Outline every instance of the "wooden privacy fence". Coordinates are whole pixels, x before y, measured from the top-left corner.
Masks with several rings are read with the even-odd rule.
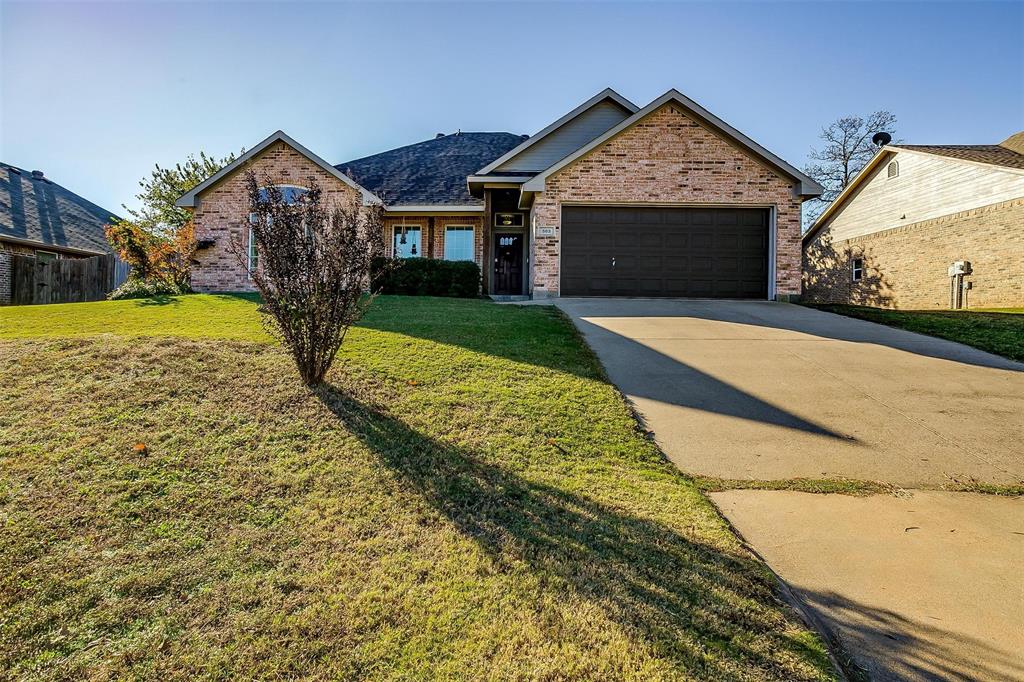
[[[11,303],[15,305],[78,302],[102,300],[127,277],[127,265],[112,255],[99,256],[87,258],[63,258],[44,261],[28,255],[11,255]]]

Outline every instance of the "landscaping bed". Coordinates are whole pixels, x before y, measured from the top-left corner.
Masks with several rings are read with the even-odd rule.
[[[806,680],[832,677],[823,645],[778,598],[768,568],[748,553],[692,482],[677,472],[637,427],[630,412],[568,322],[554,308],[501,306],[474,300],[381,297],[343,347],[325,390],[302,388],[290,360],[263,330],[252,297],[190,296],[150,300],[0,309],[0,605],[0,670],[4,679],[623,679]]]

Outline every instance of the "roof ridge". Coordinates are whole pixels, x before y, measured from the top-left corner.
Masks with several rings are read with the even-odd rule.
[[[363,161],[386,154],[412,148],[422,145],[433,143],[450,138],[474,135],[507,135],[518,138],[522,138],[522,135],[517,134],[504,131],[460,131],[453,133],[449,133],[398,147],[388,149],[372,154],[335,164],[335,168],[340,168],[347,165]]]

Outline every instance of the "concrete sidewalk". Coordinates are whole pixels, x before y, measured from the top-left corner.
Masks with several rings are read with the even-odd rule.
[[[904,488],[939,487],[956,481],[1015,484],[1024,480],[1024,366],[965,346],[793,305],[761,302],[595,299],[560,299],[556,304],[570,315],[601,360],[611,379],[633,403],[665,453],[686,473],[732,479],[851,478],[878,481]],[[1024,631],[1024,560],[1024,500],[972,494],[911,491],[905,496],[852,497],[738,490],[712,495],[724,513],[850,651],[856,662],[878,679],[1024,679],[1024,649],[1018,636]]]

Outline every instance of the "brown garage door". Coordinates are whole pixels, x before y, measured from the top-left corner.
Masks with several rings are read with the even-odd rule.
[[[709,297],[714,298],[768,298],[768,210],[748,208],[693,208],[574,206],[562,208],[561,263],[561,296]]]

